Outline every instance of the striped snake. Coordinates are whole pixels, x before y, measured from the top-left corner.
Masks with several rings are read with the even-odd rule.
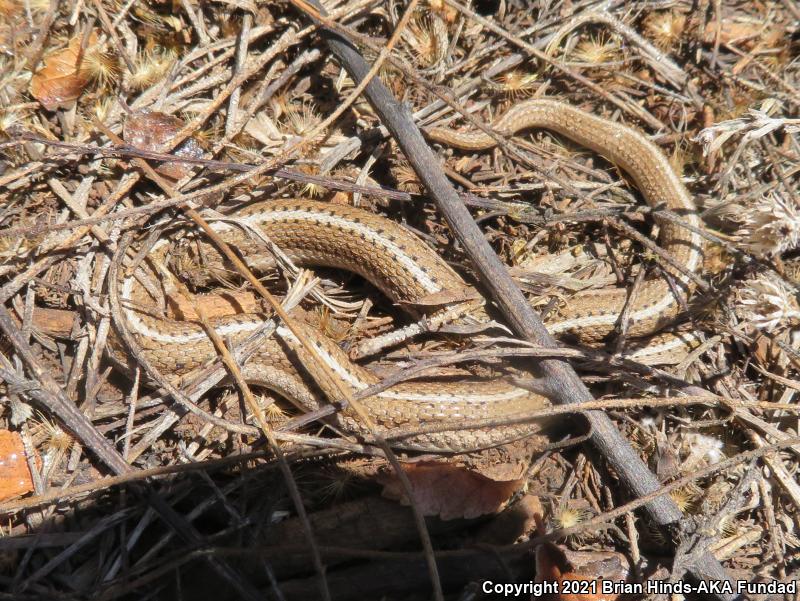
[[[254,204],[237,212],[235,216],[250,228],[257,227],[299,265],[340,268],[362,275],[394,302],[407,309],[421,306],[425,297],[466,288],[467,284],[448,264],[411,232],[383,217],[355,208],[305,200],[277,200]],[[460,381],[402,382],[362,401],[382,434],[440,424],[444,431],[413,435],[395,446],[416,450],[460,452],[493,446],[533,434],[542,429],[535,423],[468,428],[471,420],[517,416],[547,406],[547,398],[502,381]],[[701,226],[691,198],[659,149],[639,132],[551,100],[532,100],[515,105],[494,124],[494,129],[505,136],[532,127],[550,129],[594,150],[629,173],[650,206],[669,209],[694,228]],[[183,375],[217,355],[212,344],[198,323],[165,318],[158,298],[159,270],[147,266],[164,262],[169,244],[165,238],[154,246],[148,262],[141,262],[135,274],[124,276],[120,283],[124,319],[147,360],[164,374]],[[328,400],[340,400],[337,386],[327,385],[324,375],[289,329],[281,325],[242,367],[245,380],[271,389],[303,409],[316,410]],[[546,322],[551,333],[569,333],[586,342],[596,342],[613,332],[628,297],[625,289],[581,291]],[[672,321],[692,289],[692,281],[682,272],[666,265],[673,286],[663,276],[644,280],[629,309],[629,336],[650,336]],[[328,369],[353,394],[379,382],[372,372],[352,362],[345,353],[317,328],[300,322],[301,331],[310,338]],[[694,272],[702,261],[702,238],[695,232],[659,218],[659,244],[688,272]],[[212,226],[224,241],[240,250],[253,270],[260,271],[274,269],[274,260],[234,222],[216,221]],[[213,327],[225,338],[237,344],[263,324],[265,315],[243,314],[214,318]],[[434,128],[427,133],[430,139],[464,149],[479,150],[494,146],[494,139],[483,134],[467,134]],[[663,336],[635,355],[641,360],[660,356],[687,341]],[[221,258],[209,243],[199,239],[192,247],[207,266],[225,268]],[[349,433],[367,434],[357,418],[347,409],[335,415],[335,424]],[[124,361],[125,349],[117,342],[110,347]],[[460,422],[457,429],[445,430],[447,423]]]

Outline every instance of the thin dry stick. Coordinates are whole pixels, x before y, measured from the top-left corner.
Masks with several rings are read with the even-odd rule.
[[[93,2],[104,28],[114,44],[119,55],[123,58],[129,73],[133,73],[137,70],[134,62],[128,54],[106,12],[100,0],[93,0]]]
[[[238,77],[243,70],[247,57],[249,45],[249,38],[252,25],[252,13],[246,12],[242,19],[242,25],[239,34],[239,39],[236,48],[236,54],[234,72],[234,76]],[[241,85],[230,94],[225,129],[226,137],[230,139],[233,135],[234,129],[237,122],[237,117],[241,93]]]
[[[60,0],[51,0],[47,12],[44,17],[36,38],[29,48],[28,56],[24,66],[22,67],[21,71],[29,70],[33,71],[42,56],[43,49],[51,28],[58,14],[60,4]]]

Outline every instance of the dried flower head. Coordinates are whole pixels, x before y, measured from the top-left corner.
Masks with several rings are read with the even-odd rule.
[[[515,99],[529,96],[534,92],[535,88],[534,84],[538,77],[538,74],[518,69],[512,69],[502,74],[491,82],[496,88],[504,93],[510,98]]]
[[[713,535],[723,538],[727,538],[735,536],[740,533],[740,527],[733,514],[729,514],[722,517],[717,525],[716,530]]]
[[[137,55],[134,65],[135,69],[130,75],[129,84],[132,89],[138,90],[142,90],[151,86],[165,76],[167,72],[175,61],[176,57],[172,51],[163,49],[153,49],[155,50],[143,51]]]
[[[435,16],[430,15],[417,18],[411,21],[403,32],[402,37],[421,67],[432,67],[441,61],[446,55],[449,41],[446,27],[441,19]]]
[[[316,491],[320,494],[321,500],[326,501],[342,500],[348,493],[352,493],[358,487],[359,479],[356,474],[348,470],[333,469],[323,470],[319,474],[321,481]]]
[[[573,53],[573,58],[580,63],[584,63],[590,67],[597,67],[612,62],[620,60],[621,56],[620,53],[621,49],[618,40],[602,35],[597,36],[591,36],[587,39],[580,42],[575,49]]]
[[[565,504],[554,511],[552,518],[554,528],[560,530],[564,530],[578,526],[592,517],[592,513],[587,509],[576,505]],[[581,541],[583,537],[582,533],[578,532],[568,536],[568,539],[577,542]]]
[[[313,102],[305,99],[300,102],[287,103],[285,108],[286,122],[293,133],[298,136],[303,137],[311,133],[314,129],[322,120]]]
[[[327,189],[319,183],[313,182],[306,182],[303,187],[301,194],[306,197],[314,199],[322,197],[326,193]],[[311,176],[319,175],[315,166],[307,164],[296,165],[296,170]]]
[[[23,89],[29,80],[30,75],[30,71],[25,71],[16,65],[13,60],[5,60],[0,57],[0,106],[8,107],[18,101],[19,95],[19,90]]]
[[[42,236],[29,237],[27,236],[19,236],[3,235],[0,229],[0,262],[21,257],[39,245],[42,241]],[[34,218],[23,218],[13,225],[20,227],[32,227],[34,224]]]
[[[745,209],[741,215],[742,225],[735,235],[740,244],[756,255],[765,256],[773,256],[797,248],[800,244],[800,209],[793,200],[784,198],[781,194],[774,192]]]
[[[104,123],[108,121],[117,102],[116,98],[107,96],[97,99],[93,105],[92,110],[93,114],[99,121]]]
[[[288,415],[284,409],[270,396],[262,396],[257,401],[260,406],[264,407],[264,416],[268,424],[282,424],[288,419]]]
[[[101,88],[109,88],[115,83],[120,74],[120,67],[116,56],[113,53],[103,50],[100,46],[96,46],[87,50],[84,60],[83,65],[92,80]]]
[[[183,26],[179,17],[172,14],[162,14],[155,11],[149,6],[147,2],[134,2],[131,8],[132,14],[141,22],[154,28],[164,31],[180,31]]]
[[[409,163],[404,159],[400,159],[397,163],[393,170],[397,183],[398,189],[406,192],[418,194],[422,192],[422,186],[416,173]]]
[[[725,459],[723,451],[724,445],[723,441],[715,437],[699,433],[688,433],[683,437],[683,441],[684,448],[688,450],[688,455],[686,463],[692,463],[693,460],[700,460],[710,465],[715,464]]]
[[[684,486],[670,492],[670,496],[675,503],[682,512],[685,513],[691,512],[696,506],[699,496],[699,492],[695,487],[689,486]]]
[[[664,51],[673,51],[677,49],[686,24],[686,19],[684,15],[670,11],[653,13],[644,21],[644,30],[647,36],[650,37],[658,48]]]
[[[23,123],[22,115],[18,112],[11,109],[0,109],[0,136],[9,136],[13,135],[15,129],[18,129]]]
[[[745,281],[736,296],[735,311],[738,317],[744,321],[751,329],[762,330],[768,333],[791,329],[800,323],[800,306],[796,295],[793,289],[777,276],[769,272],[764,272]]]
[[[72,445],[74,441],[73,437],[62,429],[57,424],[47,419],[42,413],[37,412],[39,418],[35,423],[35,431],[37,435],[43,436],[42,446],[48,454],[60,455],[66,452]]]

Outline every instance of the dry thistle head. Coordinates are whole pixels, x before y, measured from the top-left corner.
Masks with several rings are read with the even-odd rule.
[[[751,252],[760,256],[773,256],[797,248],[800,243],[800,209],[792,199],[786,199],[776,191],[744,209],[740,216],[742,224],[735,236],[741,245]]]
[[[257,401],[260,406],[264,408],[264,415],[268,424],[282,424],[286,422],[288,418],[288,414],[286,412],[275,400],[271,395],[260,395]]]
[[[337,342],[343,341],[347,336],[349,332],[349,325],[345,322],[336,319],[332,316],[329,308],[324,306],[316,307],[317,317],[317,321],[319,325],[319,329],[328,337]]]
[[[41,445],[45,450],[48,455],[59,456],[69,450],[74,442],[73,437],[62,429],[55,423],[47,419],[41,412],[37,412],[38,418],[33,424],[33,431],[37,438],[41,437]]]
[[[530,96],[534,92],[535,88],[534,84],[538,78],[538,74],[519,69],[512,69],[502,74],[491,82],[495,87],[512,99]]]
[[[318,490],[321,501],[335,501],[340,500],[356,488],[359,482],[358,475],[349,470],[333,468],[320,471],[319,476],[321,481]]]
[[[11,137],[14,133],[14,131],[20,128],[24,122],[22,115],[18,112],[10,108],[8,109],[0,109],[0,137]]]
[[[644,20],[644,30],[647,36],[651,38],[656,46],[663,51],[670,51],[677,50],[686,24],[686,19],[684,15],[671,11],[653,13]]]
[[[151,86],[164,77],[176,59],[175,55],[172,51],[158,48],[141,52],[137,55],[134,65],[135,69],[130,75],[129,84],[132,89],[137,90],[142,90]]]
[[[103,49],[99,45],[88,49],[84,57],[82,66],[87,72],[91,80],[95,82],[99,88],[104,89],[112,87],[120,75],[120,67],[116,55],[108,51]]]
[[[688,485],[671,491],[670,496],[680,510],[684,513],[690,513],[695,508],[700,495],[700,492],[694,487]]]
[[[164,31],[180,31],[183,26],[179,17],[171,14],[164,15],[156,12],[149,7],[147,2],[134,2],[131,8],[132,14],[141,22],[154,28]]]
[[[92,107],[92,112],[99,122],[107,123],[117,102],[116,98],[110,96],[107,96],[96,99]]]
[[[770,272],[763,272],[743,282],[742,286],[737,290],[734,310],[739,317],[751,330],[762,330],[769,333],[781,333],[796,327],[800,322],[800,306],[794,289],[774,274]]]
[[[552,523],[554,528],[560,530],[564,530],[578,526],[588,520],[592,517],[592,513],[589,509],[579,506],[577,501],[570,501],[555,509],[552,517]],[[574,542],[578,542],[582,541],[585,535],[579,532],[568,535],[566,539]]]
[[[594,68],[605,66],[610,63],[619,61],[621,58],[621,48],[616,38],[601,34],[597,36],[593,35],[579,43],[573,52],[573,57],[577,62],[585,64],[587,67]]]
[[[404,158],[397,161],[392,171],[396,180],[398,189],[407,192],[417,194],[422,192],[422,186],[416,173],[409,163]]]
[[[286,123],[293,133],[298,136],[304,137],[312,132],[313,130],[322,120],[318,111],[314,103],[306,99],[299,102],[290,102],[285,105],[285,111]]]
[[[724,451],[724,442],[716,437],[699,433],[689,432],[682,437],[683,448],[687,451],[687,458],[684,465],[688,464],[691,466],[696,465],[696,462],[702,462],[709,466],[718,463],[726,458]]]
[[[448,44],[448,35],[446,27],[440,19],[428,15],[415,18],[411,21],[403,32],[402,37],[419,64],[423,68],[432,67],[441,61],[446,55]]]
[[[27,235],[23,236],[3,235],[1,228],[0,230],[0,261],[18,258],[26,254],[40,244],[44,238],[44,234],[33,236]],[[12,225],[16,227],[33,227],[37,224],[35,216],[25,215]],[[4,223],[4,228],[7,227]]]
[[[320,184],[313,182],[306,182],[302,188],[301,195],[312,199],[321,197],[326,193],[327,189]],[[296,170],[309,175],[317,175],[317,170],[313,165],[305,164],[295,166]]]
[[[17,102],[19,98],[19,91],[23,89],[28,82],[30,76],[29,72],[15,68],[13,61],[0,59],[0,106],[7,107]]]
[[[707,528],[701,529],[701,533],[711,536],[721,538],[729,538],[737,535],[741,532],[740,524],[735,520],[735,516],[732,514],[727,514],[720,519],[715,528]]]

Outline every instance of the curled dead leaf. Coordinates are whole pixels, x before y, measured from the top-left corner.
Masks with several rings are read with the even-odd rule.
[[[185,125],[184,121],[175,116],[156,111],[144,111],[130,114],[123,127],[123,137],[126,142],[137,149],[150,152],[163,152],[164,147]],[[193,137],[189,137],[178,145],[171,153],[176,156],[197,159],[202,158],[204,152],[197,139]],[[191,172],[192,164],[181,162],[163,163],[156,169],[158,173],[166,177],[176,180],[183,178]]]
[[[461,465],[442,462],[401,463],[410,482],[415,501],[424,516],[437,516],[444,520],[464,518],[469,519],[497,512],[504,508],[510,498],[524,483],[523,479],[500,482],[492,480]],[[390,471],[386,471],[377,478],[384,486],[383,495],[388,498],[399,500],[404,504],[409,504],[402,485],[396,475]]]
[[[0,501],[2,501],[28,493],[34,490],[32,476],[27,461],[22,439],[19,433],[6,430],[0,430]],[[41,464],[38,454],[35,459],[37,464]]]
[[[53,52],[44,58],[44,66],[32,76],[29,88],[31,95],[48,110],[55,110],[59,108],[69,108],[78,98],[90,80],[90,74],[86,66],[85,56],[88,48],[95,45],[97,41],[97,35],[92,31],[84,47],[83,42],[83,36],[77,36],[71,39],[67,48]]]

